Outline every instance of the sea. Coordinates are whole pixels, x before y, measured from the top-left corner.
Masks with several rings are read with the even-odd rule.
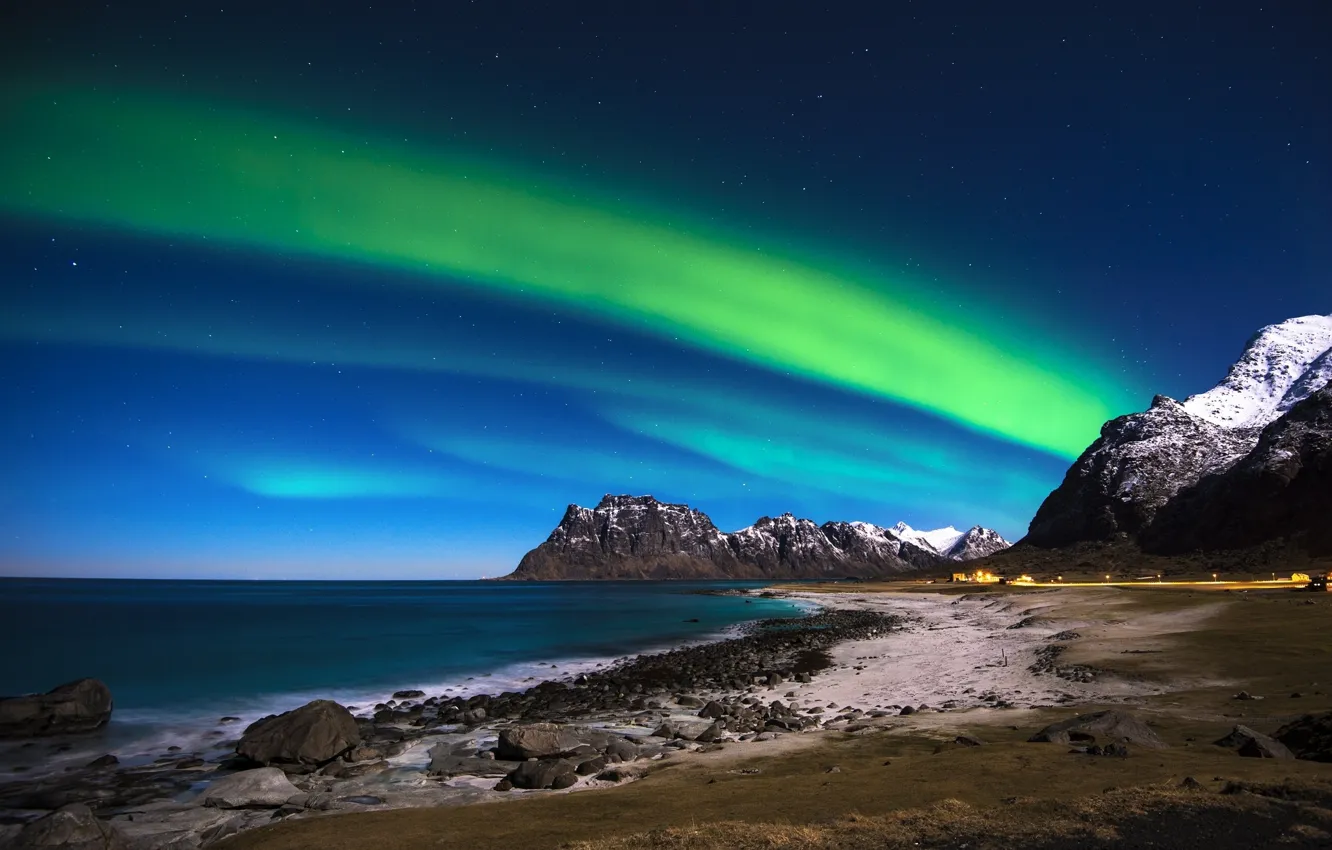
[[[0,746],[0,773],[19,767],[34,777],[97,754],[114,751],[125,765],[152,760],[172,745],[191,753],[222,743],[218,722],[222,716],[241,718],[224,733],[236,736],[246,722],[326,697],[364,711],[401,689],[421,689],[429,695],[466,695],[523,689],[545,679],[568,677],[633,655],[723,637],[747,621],[801,615],[807,606],[785,599],[700,592],[763,587],[763,582],[570,582],[216,581],[0,579],[0,696],[39,692],[81,677],[101,678],[111,689],[115,706],[110,725],[100,734],[38,753],[14,745]]]

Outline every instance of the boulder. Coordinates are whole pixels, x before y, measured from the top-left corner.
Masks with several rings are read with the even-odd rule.
[[[427,768],[428,775],[443,776],[471,775],[476,776],[505,776],[516,767],[515,760],[508,761],[482,758],[451,750],[449,745],[441,743],[434,746],[428,751],[431,760]]]
[[[1047,726],[1028,739],[1032,742],[1046,742],[1069,745],[1077,744],[1086,745],[1101,741],[1107,743],[1130,743],[1149,748],[1163,748],[1167,746],[1146,723],[1126,712],[1115,710],[1108,710],[1079,716]]]
[[[597,757],[588,758],[578,763],[576,773],[584,776],[598,773],[605,769],[607,765],[607,759],[603,756],[595,756]]]
[[[246,824],[250,816],[267,818],[269,813],[261,811],[243,811],[212,808],[183,804],[166,804],[158,803],[137,807],[132,811],[122,811],[115,816],[112,822],[136,847],[145,850],[184,850],[206,844],[209,836],[217,834],[225,823],[234,823],[239,826]]]
[[[262,765],[282,764],[321,765],[347,752],[361,743],[361,735],[353,716],[346,708],[331,700],[316,700],[291,711],[261,719],[248,727],[237,745],[236,753]]]
[[[1241,756],[1258,758],[1295,759],[1294,754],[1282,743],[1242,725],[1236,725],[1228,735],[1214,743],[1219,746],[1236,749]]]
[[[16,848],[59,848],[63,850],[131,850],[132,844],[128,837],[113,826],[96,818],[85,804],[69,804],[24,826],[18,833],[12,846]]]
[[[682,719],[663,722],[651,733],[657,737],[690,741],[696,740],[700,734],[704,734],[707,730],[713,728],[715,724],[705,719],[701,720],[686,720]]]
[[[708,702],[698,713],[699,717],[715,720],[727,716],[728,712],[726,708],[719,702],[714,700]]]
[[[605,751],[607,756],[622,761],[632,761],[638,757],[639,753],[639,749],[637,745],[623,738],[614,737],[610,739],[607,744]]]
[[[531,758],[543,759],[571,754],[586,742],[574,727],[548,723],[536,723],[509,727],[500,731],[496,754],[498,759],[525,760]]]
[[[238,833],[248,826],[256,826],[260,824],[252,822],[246,815],[236,815],[205,829],[198,833],[199,846],[208,847],[214,843]],[[167,850],[176,850],[171,845],[167,845]],[[184,843],[183,847],[189,847],[189,843]]]
[[[86,733],[99,729],[109,721],[113,705],[110,689],[99,680],[87,678],[61,685],[44,694],[0,698],[0,738],[24,738],[38,736]]]
[[[377,761],[385,757],[385,750],[380,747],[371,746],[362,744],[353,748],[346,753],[343,757],[346,761],[351,762]]]
[[[569,787],[577,782],[576,766],[571,762],[559,758],[524,762],[506,778],[516,788],[534,790]]]
[[[1272,736],[1293,752],[1297,758],[1322,762],[1332,762],[1332,712],[1319,715],[1306,715],[1281,727]]]
[[[289,799],[301,793],[299,788],[292,784],[283,771],[274,767],[266,767],[239,772],[213,781],[200,795],[199,800],[204,806],[220,808],[276,808],[281,806]]]

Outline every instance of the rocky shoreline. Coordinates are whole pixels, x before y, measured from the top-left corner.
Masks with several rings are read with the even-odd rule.
[[[861,610],[826,610],[803,617],[764,620],[748,624],[740,636],[631,658],[572,678],[545,681],[520,692],[451,697],[407,689],[355,716],[346,708],[325,700],[251,724],[237,739],[226,740],[227,717],[212,734],[215,745],[202,751],[166,751],[149,765],[121,766],[113,754],[58,775],[0,784],[0,843],[48,830],[54,818],[89,835],[113,831],[120,847],[201,848],[232,834],[285,818],[372,807],[431,806],[503,797],[510,791],[609,786],[634,778],[653,763],[686,752],[848,724],[866,715],[859,707],[797,706],[783,686],[807,683],[833,664],[830,652],[840,643],[884,637],[904,624],[897,615]],[[45,745],[53,751],[65,745],[57,740]]]

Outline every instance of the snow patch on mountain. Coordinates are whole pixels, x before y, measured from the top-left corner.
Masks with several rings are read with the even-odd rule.
[[[898,522],[891,530],[898,538],[913,542],[944,556],[964,536],[963,532],[951,526],[926,531],[913,529],[904,522]]]
[[[1329,348],[1308,367],[1301,378],[1294,383],[1278,405],[1278,413],[1282,415],[1332,382],[1332,348]]]
[[[1243,353],[1224,379],[1210,390],[1189,397],[1182,405],[1186,413],[1224,428],[1260,428],[1272,422],[1300,401],[1327,384],[1332,375],[1332,315],[1312,315],[1291,319],[1262,328],[1247,344]]]

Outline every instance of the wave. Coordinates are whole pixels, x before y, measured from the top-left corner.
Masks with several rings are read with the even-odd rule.
[[[265,693],[227,698],[209,706],[116,709],[108,726],[97,735],[0,744],[0,772],[19,780],[29,780],[65,771],[105,754],[114,753],[124,767],[142,766],[167,757],[177,758],[196,757],[218,762],[234,751],[235,743],[248,725],[263,717],[288,711],[317,699],[329,699],[351,708],[357,716],[369,716],[379,704],[388,702],[397,691],[420,690],[428,697],[449,698],[525,690],[545,680],[566,681],[637,657],[741,637],[756,620],[731,625],[698,638],[654,645],[630,655],[556,658],[515,663],[491,671],[460,674],[437,680],[404,682],[394,687],[352,685],[347,687]],[[805,599],[782,600],[806,614],[821,610],[819,603]],[[222,717],[236,718],[222,724]]]

